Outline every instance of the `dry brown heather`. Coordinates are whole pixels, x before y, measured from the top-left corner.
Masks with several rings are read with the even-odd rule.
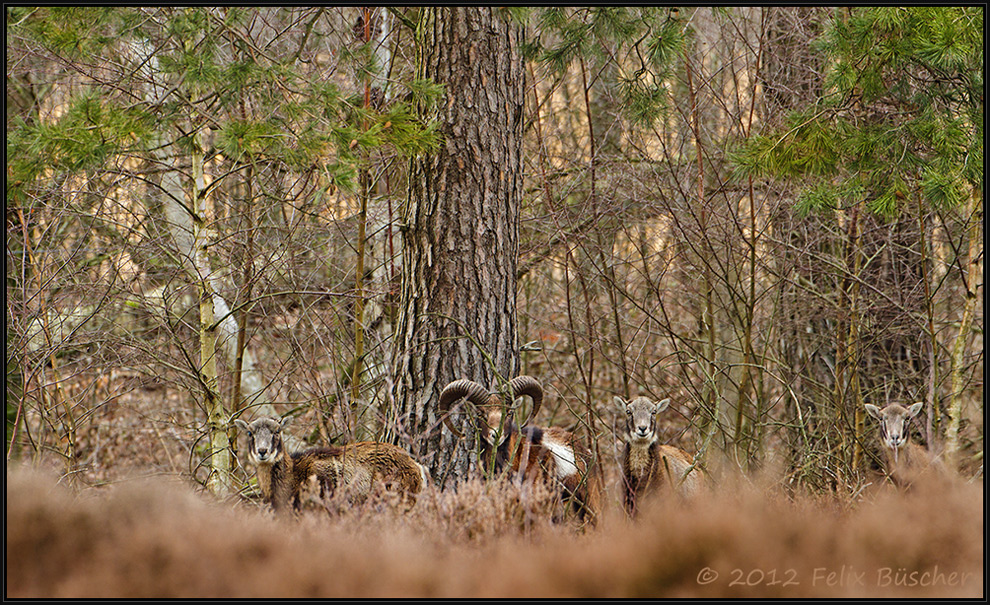
[[[519,506],[491,486],[476,481],[453,493],[428,493],[405,515],[374,503],[333,515],[310,509],[299,519],[277,520],[251,502],[220,503],[177,481],[127,482],[74,494],[56,484],[52,476],[7,465],[7,598],[40,597],[491,597],[636,598],[675,597],[984,597],[983,483],[959,482],[916,485],[906,492],[881,489],[854,503],[821,496],[785,495],[777,489],[749,481],[731,485],[723,480],[718,496],[710,493],[692,502],[665,501],[644,509],[638,521],[627,521],[614,501],[597,528],[583,533],[530,518],[529,525]]]

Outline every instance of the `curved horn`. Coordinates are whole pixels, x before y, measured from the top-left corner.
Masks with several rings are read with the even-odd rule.
[[[508,384],[514,398],[520,396],[526,395],[530,396],[533,401],[533,406],[528,417],[520,426],[525,426],[528,422],[534,418],[540,409],[543,397],[543,390],[541,385],[533,376],[523,375],[512,379]]]
[[[477,408],[489,403],[490,396],[487,389],[472,380],[461,379],[450,383],[442,390],[438,406],[444,423],[451,432],[459,439],[462,435],[453,425],[450,418],[449,408],[455,402],[463,398],[467,400]]]

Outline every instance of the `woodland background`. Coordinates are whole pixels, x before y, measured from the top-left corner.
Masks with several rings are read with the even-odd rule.
[[[405,534],[449,536],[454,554],[464,544],[505,554],[494,559],[518,572],[548,551],[515,561],[513,549],[572,549],[567,582],[523,581],[518,596],[819,595],[762,584],[737,592],[698,587],[695,576],[719,543],[740,560],[816,562],[829,549],[833,567],[855,555],[862,566],[918,569],[939,561],[958,570],[982,569],[983,391],[983,7],[555,7],[535,9],[7,7],[6,370],[7,524],[26,529],[7,535],[8,555],[28,547],[45,554],[61,584],[8,558],[8,595],[506,595],[495,583],[437,581],[444,568],[382,563],[387,587],[300,585],[309,568],[288,562],[297,580],[237,591],[162,575],[161,583],[114,587],[81,567],[57,568],[88,548],[110,563],[117,539],[89,498],[160,517],[163,531],[134,548],[172,562],[189,554],[166,539],[189,532],[177,510],[211,519],[217,499],[241,516],[215,526],[258,525],[243,537],[254,549],[230,573],[294,556],[267,528],[232,417],[293,416],[293,446],[379,439],[400,443],[429,466],[439,489],[431,509],[395,523],[403,537],[372,547],[368,558],[423,546]],[[573,586],[589,551],[622,566],[632,555],[527,519],[521,544],[512,510],[480,505],[496,496],[476,481],[475,444],[451,440],[435,413],[436,394],[450,380],[469,377],[489,386],[518,374],[535,375],[548,394],[536,423],[572,428],[593,451],[606,481],[607,507],[619,508],[617,427],[612,396],[673,398],[660,420],[663,441],[700,455],[724,489],[741,493],[742,503],[716,499],[702,506],[721,534],[675,506],[646,519],[672,536],[680,567],[663,557],[625,584]],[[898,496],[872,495],[884,482],[877,427],[862,405],[926,402],[912,435],[959,472],[953,488]],[[958,522],[889,538],[863,555],[859,548],[885,518],[913,525],[938,512],[937,498]],[[729,509],[752,515],[749,530],[782,548],[756,556],[726,520]],[[305,543],[314,524],[332,523],[334,533],[385,523],[352,513],[335,521],[306,519],[290,534]],[[173,510],[122,486],[148,476],[170,481]],[[763,508],[749,482],[800,509]],[[822,530],[793,547],[793,537],[818,522]],[[477,514],[455,530],[447,511]],[[615,535],[636,542],[635,531],[615,519]],[[78,539],[62,539],[62,523],[77,525]],[[108,563],[103,572],[116,579],[132,573]],[[210,504],[185,502],[189,491],[200,491]],[[48,473],[23,479],[22,465]],[[849,531],[830,548],[828,532]]]

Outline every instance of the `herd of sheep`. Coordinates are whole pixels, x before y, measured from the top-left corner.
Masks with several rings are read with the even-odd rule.
[[[560,502],[571,509],[582,523],[595,524],[603,499],[601,480],[590,451],[579,442],[573,432],[555,426],[545,427],[528,424],[539,410],[544,396],[541,384],[532,376],[518,376],[507,383],[510,407],[517,397],[529,396],[533,403],[528,419],[518,426],[502,414],[507,407],[502,396],[469,379],[453,380],[442,391],[438,405],[445,425],[457,438],[461,436],[451,419],[454,404],[466,401],[480,439],[480,464],[495,476],[507,475],[519,483],[540,482],[550,487]],[[249,424],[240,418],[234,422],[247,435],[249,456],[256,468],[258,487],[264,500],[278,513],[298,510],[306,493],[322,498],[341,493],[352,499],[365,497],[379,485],[409,503],[431,482],[428,470],[403,448],[390,443],[363,441],[340,446],[316,447],[289,453],[281,436],[287,420],[262,416]],[[656,402],[642,396],[629,401],[615,396],[616,409],[626,420],[620,436],[624,442],[621,464],[624,509],[633,517],[644,497],[667,492],[694,495],[711,481],[695,455],[659,442],[656,417],[669,406],[669,398]],[[926,450],[909,440],[909,421],[921,411],[921,403],[906,408],[894,403],[882,409],[867,404],[866,411],[878,420],[887,461],[887,474],[896,484],[909,481],[910,474],[933,463]]]

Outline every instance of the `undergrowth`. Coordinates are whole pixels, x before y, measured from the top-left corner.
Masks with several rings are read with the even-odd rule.
[[[108,487],[73,490],[57,483],[56,476],[8,463],[6,515],[6,596],[10,598],[275,598],[448,598],[869,597],[979,597],[983,596],[983,483],[934,477],[905,491],[882,485],[852,502],[821,494],[787,493],[770,480],[724,476],[716,488],[692,500],[657,498],[632,521],[614,504],[604,511],[597,526],[579,528],[571,521],[552,523],[539,494],[521,492],[512,485],[468,481],[455,491],[426,491],[409,511],[378,498],[358,506],[308,507],[295,518],[277,519],[262,505],[236,497],[221,502],[178,479],[161,478],[118,482]]]

